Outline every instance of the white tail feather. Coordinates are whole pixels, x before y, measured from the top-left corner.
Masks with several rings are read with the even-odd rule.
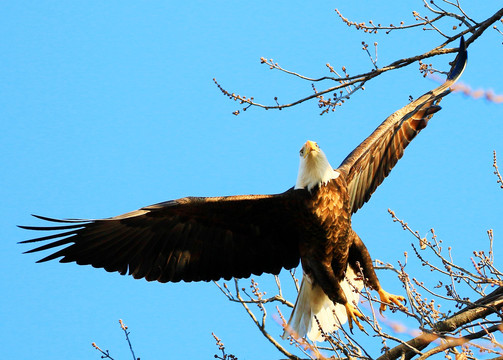
[[[285,340],[292,332],[299,338],[306,336],[312,341],[323,341],[324,339],[318,326],[318,322],[325,333],[329,333],[339,329],[341,325],[347,322],[347,315],[345,307],[341,304],[334,304],[317,284],[313,285],[311,279],[304,273],[299,292],[293,311],[288,322],[288,327],[285,331],[282,336]],[[360,295],[352,289],[355,287],[359,290],[363,289],[363,284],[361,280],[355,280],[356,275],[352,269],[348,266],[346,273],[346,277],[351,280],[351,286],[345,278],[341,283],[341,286],[349,303],[357,303]]]

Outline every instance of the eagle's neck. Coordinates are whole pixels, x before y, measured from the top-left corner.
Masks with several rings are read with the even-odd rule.
[[[311,189],[318,185],[324,185],[329,181],[338,177],[340,173],[332,168],[325,154],[320,150],[312,152],[305,157],[301,156],[298,175],[295,187],[295,189],[302,189],[307,188],[307,190],[311,191]]]

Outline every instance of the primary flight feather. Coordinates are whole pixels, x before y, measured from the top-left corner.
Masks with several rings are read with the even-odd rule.
[[[64,247],[38,261],[42,262],[62,257],[59,262],[75,262],[80,265],[89,265],[136,278],[162,282],[227,280],[233,277],[243,278],[264,273],[278,274],[283,268],[292,269],[302,263],[303,277],[298,297],[285,335],[307,336],[312,340],[323,340],[320,328],[329,333],[347,320],[351,328],[354,321],[362,329],[358,319],[363,316],[356,307],[361,281],[354,280],[361,267],[366,284],[377,291],[382,302],[381,311],[391,302],[399,306],[404,297],[390,294],[383,290],[376,276],[368,250],[351,227],[351,217],[371,196],[401,157],[406,146],[427,124],[432,115],[439,110],[438,102],[450,92],[449,88],[460,76],[466,64],[467,56],[464,41],[461,39],[460,51],[445,83],[417,99],[387,118],[374,132],[349,154],[336,170],[331,167],[326,156],[315,142],[307,141],[301,149],[299,172],[295,186],[283,193],[274,195],[248,195],[217,197],[186,197],[149,206],[111,218],[92,220],[63,220],[35,216],[57,224],[53,226],[20,226],[25,229],[43,231],[58,231],[54,234],[25,241],[21,243],[46,242],[42,245],[26,252],[29,253]]]

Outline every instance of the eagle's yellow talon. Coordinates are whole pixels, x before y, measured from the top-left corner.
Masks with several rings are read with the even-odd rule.
[[[380,297],[381,303],[379,311],[380,311],[381,315],[386,309],[387,304],[394,304],[400,308],[401,309],[405,308],[401,302],[405,302],[405,297],[398,295],[391,294],[382,289],[381,288],[378,292],[378,293]]]
[[[353,328],[353,321],[358,327],[361,331],[365,331],[364,330],[363,326],[362,326],[357,318],[364,319],[364,315],[355,307],[348,303],[346,303],[345,306],[347,314],[349,328],[350,328],[351,332]]]

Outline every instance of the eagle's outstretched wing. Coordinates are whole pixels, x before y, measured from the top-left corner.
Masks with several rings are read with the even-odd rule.
[[[460,77],[466,65],[467,55],[464,39],[462,37],[458,54],[445,83],[423,95],[416,100],[389,116],[375,131],[347,156],[338,169],[346,176],[351,205],[351,211],[354,213],[368,201],[375,190],[382,182],[403,154],[404,150],[412,140],[427,124],[432,115],[440,109],[439,103],[441,99],[452,91],[448,88]]]
[[[56,226],[20,226],[25,229],[57,231],[59,233],[21,242],[26,243],[51,241],[26,253],[36,252],[62,246],[66,247],[38,261],[46,261],[61,257],[60,262],[75,262],[81,265],[90,265],[112,272],[116,271],[124,275],[128,273],[136,278],[144,278],[149,281],[203,281],[247,277],[264,273],[278,274],[282,268],[290,269],[297,266],[300,259],[298,242],[300,224],[292,215],[302,201],[305,191],[290,189],[284,193],[276,195],[252,195],[204,198],[190,197],[164,202],[111,218],[96,220],[60,220],[37,216],[41,219],[60,223]]]

